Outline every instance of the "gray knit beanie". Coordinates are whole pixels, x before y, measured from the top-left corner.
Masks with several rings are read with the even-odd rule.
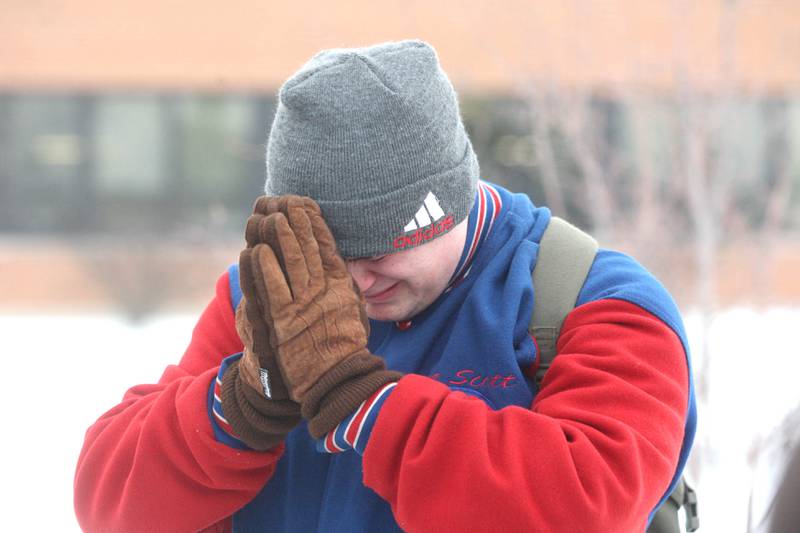
[[[456,95],[431,46],[421,41],[405,41],[362,48],[325,50],[317,54],[281,87],[278,106],[268,141],[266,194],[271,195],[297,194],[311,197],[318,203],[344,258],[375,256],[407,249],[446,233],[465,218],[473,205],[479,172],[478,163],[460,117]]]

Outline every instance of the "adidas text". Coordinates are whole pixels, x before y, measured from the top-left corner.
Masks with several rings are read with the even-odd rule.
[[[453,215],[449,215],[440,222],[432,224],[427,230],[418,229],[412,234],[408,235],[398,236],[393,242],[394,249],[401,249],[415,246],[432,239],[439,234],[449,231],[454,226],[454,220]]]

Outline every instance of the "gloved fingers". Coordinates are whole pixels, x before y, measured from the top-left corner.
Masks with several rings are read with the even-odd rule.
[[[301,197],[302,205],[305,211],[310,214],[314,214],[321,215],[321,210],[319,206],[312,198],[308,197]]]
[[[270,309],[281,309],[292,304],[293,300],[287,280],[282,271],[278,260],[271,247],[266,244],[259,244],[253,249],[254,271],[261,274],[254,276],[260,292],[259,297],[263,297],[268,304]]]
[[[274,399],[285,399],[289,397],[287,388],[281,377],[280,371],[274,356],[275,349],[269,327],[262,316],[257,304],[244,296],[237,307],[235,315],[236,328],[244,345],[246,354],[242,361],[242,367],[248,370],[242,373],[247,382],[257,390],[261,390],[267,397]],[[245,264],[248,271],[251,267],[251,250],[247,250]],[[252,279],[246,283],[253,285]],[[248,291],[254,292],[254,288]]]
[[[253,247],[257,244],[262,243],[267,243],[274,248],[275,244],[274,240],[274,226],[271,221],[267,220],[271,214],[279,212],[285,213],[290,202],[291,197],[287,196],[273,197],[275,196],[261,196],[256,201],[253,209],[253,213],[247,220],[245,232],[245,237],[248,247]],[[295,200],[296,203],[303,205],[301,200]]]
[[[260,363],[257,356],[251,352],[249,347],[246,344],[244,348],[244,353],[239,362],[239,367],[241,378],[251,387],[268,397],[267,392],[264,388],[260,380]]]
[[[281,212],[269,216],[275,218],[275,230],[281,254],[280,260],[284,268],[284,274],[295,301],[309,296],[308,289],[310,279],[308,266],[306,262],[306,253],[285,216]]]
[[[288,208],[288,220],[292,231],[304,255],[310,278],[308,283],[322,282],[324,274],[319,247],[314,235],[311,223],[305,210],[302,206],[296,207]]]
[[[236,328],[240,338],[245,346],[249,346],[258,357],[262,365],[266,359],[270,358],[273,350],[271,336],[269,328],[265,321],[257,303],[244,296],[236,309],[235,318]]]
[[[275,225],[281,213],[289,219],[289,225],[295,236],[305,257],[309,275],[309,293],[316,293],[315,285],[324,285],[324,279],[349,279],[344,261],[337,251],[335,240],[321,213],[319,206],[311,198],[289,195],[277,197],[264,196],[258,199],[254,208],[257,213],[249,217],[246,232],[248,244],[254,246],[260,243],[268,244],[276,256],[286,278],[290,281],[284,254],[284,246],[279,242]]]
[[[337,250],[335,240],[327,224],[319,213],[309,213],[308,215],[312,228],[313,233],[318,245],[320,256],[326,275],[330,276],[339,277],[348,275],[344,261],[339,254]]]
[[[266,216],[273,213],[280,211],[282,207],[285,207],[285,196],[269,196],[265,195],[258,198],[254,204],[253,213]]]
[[[318,206],[309,198],[296,195],[269,196],[265,195],[258,198],[254,204],[253,213],[266,216],[276,212],[282,212],[286,215],[290,208],[297,207],[319,210]]]
[[[245,308],[247,304],[247,300],[244,296],[235,310],[235,325],[240,338],[245,346],[253,346],[253,334],[251,322],[247,316]]]
[[[251,345],[258,355],[272,350],[273,339],[267,321],[270,317],[270,310],[267,294],[268,290],[260,273],[257,259],[252,249],[244,249],[240,255],[240,285],[243,294],[242,305],[244,305],[244,311],[250,330]],[[240,338],[244,339],[240,333]]]
[[[259,231],[259,222],[265,217],[259,214],[249,216],[246,223],[245,236],[246,245],[249,249],[260,242]]]
[[[239,269],[239,276],[240,286],[245,302],[252,304],[258,301],[259,297],[258,290],[255,284],[256,278],[253,268],[253,258],[252,249],[246,248],[240,252]],[[256,317],[251,316],[249,308],[248,311],[248,319],[252,320]]]
[[[247,310],[249,319],[254,322],[258,321],[266,325],[266,320],[272,320],[269,297],[269,289],[265,281],[256,248],[269,245],[259,244],[254,248],[246,250],[248,259],[247,270],[251,275],[246,277],[242,275],[241,271],[242,267],[240,261],[240,282],[242,286],[242,291],[248,304]],[[246,291],[253,292],[253,297],[248,299]],[[270,339],[271,342],[276,339]]]
[[[309,198],[296,195],[286,195],[281,197],[280,197],[284,203],[283,202],[282,206],[286,206],[280,209],[284,214],[288,214],[289,211],[296,208],[305,209],[309,201],[314,205],[317,205]]]
[[[253,208],[253,214],[262,214],[264,215],[269,214],[268,207],[270,203],[270,199],[275,197],[263,195],[256,199]]]
[[[258,244],[263,243],[271,244],[272,247],[274,243],[274,221],[268,215],[258,214],[252,214],[247,221],[245,231],[245,238],[248,247],[253,247]]]
[[[282,267],[284,264],[282,254],[279,243],[275,225],[278,216],[283,216],[276,212],[261,218],[259,225],[259,243],[261,243],[269,245],[278,258]]]
[[[322,254],[317,236],[323,236],[323,245],[332,246],[335,251],[335,242],[321,214],[321,210],[318,204],[309,197],[294,197],[291,207],[298,206],[302,210],[289,209],[289,221],[303,248],[306,253],[306,259],[311,279],[310,292],[314,292],[325,284],[325,271]],[[312,219],[316,220],[317,227],[312,223]]]
[[[274,234],[274,221],[270,219],[269,215],[280,212],[289,218],[290,225],[294,231],[295,219],[293,214],[297,210],[302,210],[310,217],[314,216],[321,217],[321,211],[317,203],[312,198],[293,195],[285,195],[281,196],[261,196],[255,202],[252,215],[247,220],[245,232],[245,236],[248,247],[252,247],[260,243],[265,243],[270,245],[279,257]],[[330,233],[321,218],[322,226],[312,230],[313,235],[322,234],[326,231]],[[329,234],[327,242],[333,242]]]
[[[245,233],[248,246],[252,247],[262,243],[269,245],[283,270],[284,276],[295,289],[301,286],[290,279],[285,252],[285,244],[279,242],[276,229],[277,213],[283,213],[289,220],[289,224],[304,255],[308,272],[309,291],[315,294],[314,286],[323,284],[323,277],[338,279],[348,277],[345,264],[337,250],[335,240],[328,226],[322,217],[321,210],[316,202],[310,198],[292,195],[282,196],[263,196],[257,199],[254,206],[254,213],[248,220]]]
[[[281,219],[285,219],[285,215],[279,211],[275,211],[269,215],[261,217],[258,224],[258,244],[268,244],[276,256],[283,273],[287,280],[289,280],[285,254],[284,250],[286,246],[293,248],[292,243],[285,238],[283,244],[280,240],[276,223]],[[274,198],[272,200],[282,200],[284,197]]]
[[[364,327],[365,331],[367,337],[369,337],[371,328],[365,306],[365,299],[363,295],[355,281],[351,279],[352,288],[358,299],[358,305],[359,317]]]

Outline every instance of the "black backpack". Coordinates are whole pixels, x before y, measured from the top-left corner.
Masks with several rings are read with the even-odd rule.
[[[556,355],[556,346],[562,323],[569,312],[573,309],[595,257],[598,245],[592,237],[560,218],[553,216],[541,239],[537,262],[532,273],[535,303],[529,329],[530,334],[535,338],[538,346],[540,363],[535,381],[539,384]],[[695,532],[699,526],[696,494],[682,477],[668,498],[656,511],[645,533],[680,533],[679,509],[685,507],[687,532]]]

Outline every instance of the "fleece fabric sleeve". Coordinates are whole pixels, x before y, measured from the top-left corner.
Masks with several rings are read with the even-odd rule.
[[[558,356],[548,372],[530,410],[514,406],[492,411],[483,401],[452,390],[428,377],[409,375],[400,380],[381,409],[363,456],[364,482],[390,504],[398,524],[406,531],[644,531],[648,516],[673,478],[682,442],[689,394],[686,356],[680,339],[666,324],[642,308],[622,300],[606,299],[579,306],[566,318],[558,345]]]
[[[235,449],[216,440],[208,413],[209,390],[223,358],[243,349],[235,329],[228,276],[224,274],[217,283],[215,297],[206,308],[194,330],[190,344],[179,364],[167,367],[158,383],[135,386],[126,392],[121,402],[106,413],[88,429],[78,463],[74,483],[74,502],[79,523],[85,531],[106,531],[125,532],[224,531],[230,529],[230,516],[256,495],[270,476],[283,449],[283,445],[266,453]]]

